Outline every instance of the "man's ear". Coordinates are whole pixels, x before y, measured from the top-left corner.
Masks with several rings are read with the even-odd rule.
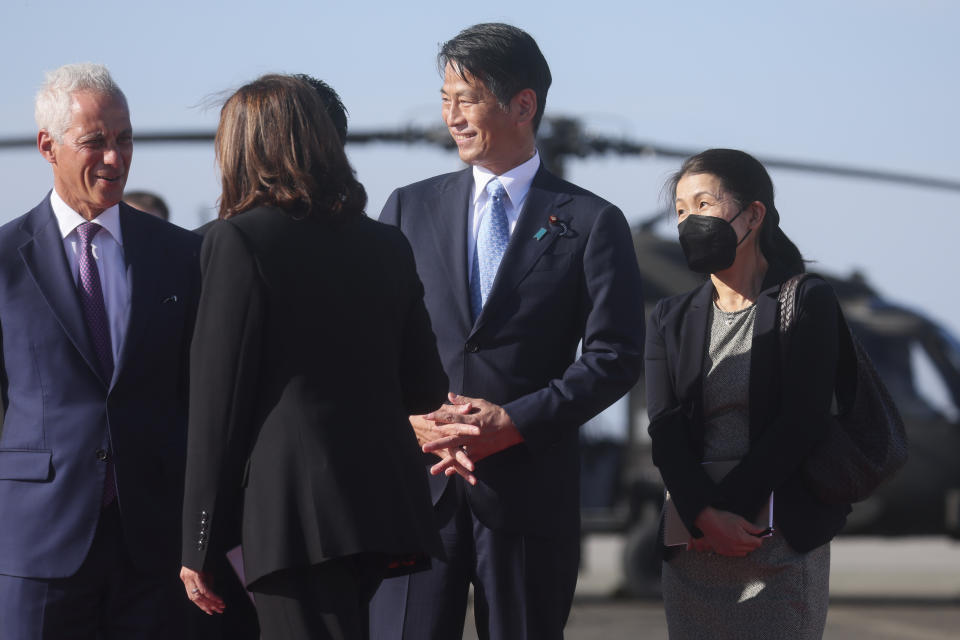
[[[49,131],[42,129],[38,132],[37,139],[37,147],[42,156],[51,164],[56,164],[55,142],[52,135]]]
[[[511,112],[515,114],[517,124],[526,124],[532,122],[537,112],[537,96],[533,89],[528,88],[522,90],[515,94],[511,101]]]

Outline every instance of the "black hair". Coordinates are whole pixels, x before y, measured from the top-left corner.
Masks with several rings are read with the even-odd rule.
[[[782,281],[805,271],[804,260],[799,250],[780,228],[780,215],[774,203],[774,189],[772,181],[765,167],[754,157],[742,151],[731,149],[708,149],[685,160],[680,169],[668,180],[668,191],[675,197],[677,185],[684,176],[696,174],[711,174],[720,179],[724,187],[743,207],[758,200],[766,207],[766,216],[759,232],[760,249],[767,261],[776,281]]]
[[[347,111],[339,96],[333,88],[323,81],[306,74],[294,74],[294,77],[307,83],[316,91],[320,98],[342,144],[346,143],[348,130],[347,119]]]
[[[545,109],[546,98],[552,79],[548,64],[534,39],[523,30],[503,23],[484,23],[468,27],[441,46],[438,56],[438,68],[442,74],[448,62],[462,78],[465,71],[483,83],[494,95],[501,106],[506,108],[517,93],[528,88],[535,92],[537,99],[537,110],[533,120],[533,129],[537,131]]]

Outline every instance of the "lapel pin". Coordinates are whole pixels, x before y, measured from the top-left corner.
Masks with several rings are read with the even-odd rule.
[[[548,219],[550,224],[559,227],[558,236],[563,236],[567,234],[568,229],[567,225],[563,222],[555,215],[550,215]]]
[[[546,228],[541,227],[534,235],[534,239],[538,241],[542,239],[542,238],[547,232]]]

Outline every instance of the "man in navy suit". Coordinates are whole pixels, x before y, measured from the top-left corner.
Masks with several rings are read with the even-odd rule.
[[[473,583],[476,625],[482,639],[561,638],[573,598],[579,557],[578,427],[632,388],[641,372],[644,324],[640,278],[628,224],[616,206],[551,174],[542,165],[534,142],[552,76],[536,42],[527,33],[505,24],[483,24],[468,28],[442,46],[438,61],[443,69],[442,114],[467,169],[400,188],[389,197],[379,220],[401,227],[413,247],[441,357],[451,385],[450,405],[410,420],[425,451],[433,454],[431,488],[447,561],[436,561],[430,571],[385,581],[372,605],[373,638],[459,638],[462,634],[469,585]]]
[[[187,356],[199,290],[198,236],[121,203],[132,154],[132,131],[125,97],[102,65],[67,65],[50,73],[36,98],[39,152],[53,167],[53,189],[34,209],[0,228],[0,392],[5,412],[0,434],[0,640],[88,638],[184,638],[183,614],[189,607],[178,578],[180,505],[182,500],[186,428]]]

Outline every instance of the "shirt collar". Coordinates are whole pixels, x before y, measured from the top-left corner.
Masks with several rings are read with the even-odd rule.
[[[524,199],[540,166],[539,151],[535,151],[534,156],[525,162],[499,176],[478,165],[473,165],[474,190],[473,201],[475,205],[481,195],[485,194],[485,189],[488,183],[494,178],[498,178],[505,190],[511,203],[515,206]]]
[[[62,200],[54,187],[50,196],[50,204],[56,218],[62,238],[66,238],[70,234],[81,224],[88,221]],[[119,215],[119,203],[107,208],[90,222],[101,225],[116,241],[118,245],[123,246]]]

